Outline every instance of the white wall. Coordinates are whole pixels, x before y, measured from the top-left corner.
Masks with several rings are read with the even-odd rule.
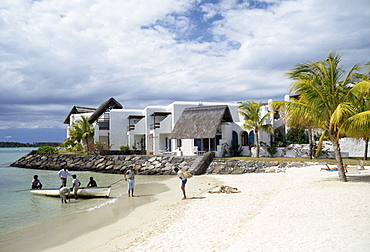
[[[112,109],[110,112],[110,118],[109,123],[110,131],[109,129],[111,149],[114,150],[119,150],[121,146],[125,146],[130,144],[130,142],[127,133],[129,130],[129,121],[128,116],[131,115],[142,115],[142,110],[122,109]]]

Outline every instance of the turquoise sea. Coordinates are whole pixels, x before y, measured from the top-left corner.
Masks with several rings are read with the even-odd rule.
[[[34,149],[30,148],[0,148],[0,245],[2,240],[17,234],[28,231],[61,218],[95,210],[117,202],[122,197],[127,199],[127,187],[126,182],[122,181],[113,185],[110,198],[82,199],[74,200],[72,198],[70,203],[62,204],[59,198],[36,195],[31,194],[28,190],[34,175],[37,174],[44,188],[54,188],[60,186],[60,180],[57,174],[57,171],[28,169],[11,167],[10,164],[27,154]],[[99,186],[107,186],[123,178],[123,175],[113,174],[107,174],[88,172],[69,171],[76,175],[81,182],[82,186],[86,186],[90,176],[93,176]],[[169,178],[166,176],[152,176],[138,175],[136,189],[140,193],[140,186],[150,185],[155,186],[157,181],[158,182]],[[72,179],[68,179],[67,185],[71,184]],[[129,211],[135,210],[130,204]]]

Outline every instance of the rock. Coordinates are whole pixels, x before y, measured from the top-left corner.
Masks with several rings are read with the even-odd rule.
[[[215,191],[209,191],[209,193],[224,193],[228,194],[233,193],[240,193],[240,191],[236,188],[230,187],[232,186],[222,185],[219,190]]]

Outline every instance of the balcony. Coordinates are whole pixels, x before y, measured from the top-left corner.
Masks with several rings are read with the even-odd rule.
[[[158,123],[160,122],[156,123],[150,125],[150,130],[151,130],[155,129],[160,128],[160,123]]]
[[[103,120],[105,121],[98,121],[99,130],[109,130],[109,121],[107,120]]]

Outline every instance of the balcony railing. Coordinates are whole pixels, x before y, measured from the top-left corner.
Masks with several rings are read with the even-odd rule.
[[[98,122],[99,130],[109,130],[109,121],[100,121],[102,122]]]
[[[155,124],[151,124],[150,127],[151,130],[158,128],[160,128],[160,123],[153,123]]]

